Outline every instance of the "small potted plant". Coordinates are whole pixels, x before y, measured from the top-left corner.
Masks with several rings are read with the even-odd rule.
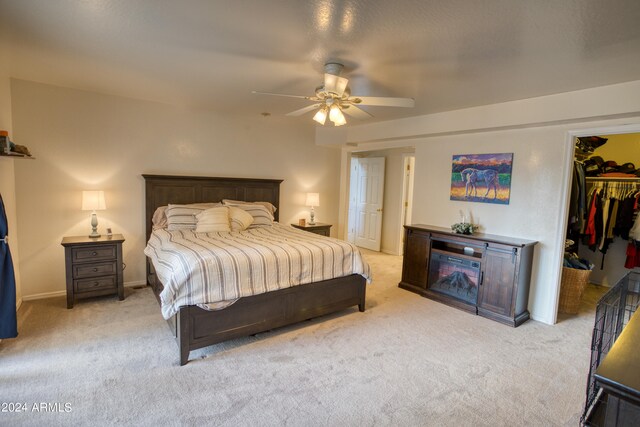
[[[461,234],[469,235],[474,233],[478,229],[478,225],[473,224],[470,222],[466,222],[466,216],[461,212],[461,222],[453,224],[451,228],[454,233]]]
[[[462,234],[469,235],[476,231],[478,227],[479,226],[469,223],[456,223],[451,226],[452,231],[458,234]]]

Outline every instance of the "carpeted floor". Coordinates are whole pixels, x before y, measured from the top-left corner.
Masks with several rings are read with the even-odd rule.
[[[66,310],[64,297],[23,303],[19,316],[20,337],[0,343],[0,402],[26,403],[26,412],[0,412],[0,425],[109,425],[342,426],[346,425],[445,426],[577,425],[584,402],[594,304],[602,290],[591,287],[579,316],[563,316],[555,327],[531,321],[515,329],[437,303],[398,288],[402,258],[370,252],[364,252],[374,271],[374,282],[368,289],[366,313],[353,309],[316,320],[191,352],[192,361],[184,367],[178,366],[178,349],[150,289],[128,289],[125,302],[110,297],[79,302],[72,310]]]

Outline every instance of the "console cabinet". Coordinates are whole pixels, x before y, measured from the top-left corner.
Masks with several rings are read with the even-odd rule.
[[[426,297],[514,327],[519,325],[529,318],[527,307],[533,255],[534,241],[480,233],[469,235],[456,234],[445,228],[425,225],[405,226],[404,255],[402,277],[399,287],[419,294]],[[460,277],[466,282],[460,286]],[[433,252],[433,261],[429,258]]]

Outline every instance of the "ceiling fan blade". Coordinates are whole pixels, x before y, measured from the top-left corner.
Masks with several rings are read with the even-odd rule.
[[[415,106],[415,100],[411,98],[380,97],[358,96],[353,95],[347,100],[352,103],[359,105],[378,106],[401,107],[408,107],[410,108]]]
[[[279,96],[284,97],[288,97],[304,99],[315,100],[313,97],[298,95],[283,94],[277,93],[266,92],[256,91],[252,91],[253,94],[266,95]]]
[[[318,108],[322,105],[320,104],[314,104],[309,106],[308,106],[294,111],[286,114],[286,116],[299,116]]]
[[[341,98],[348,84],[348,79],[336,75],[325,73],[324,76],[324,87],[325,91],[336,94],[336,95]]]
[[[371,114],[359,108],[354,105],[343,105],[342,107],[342,111],[346,114],[358,119],[364,120],[373,117]]]

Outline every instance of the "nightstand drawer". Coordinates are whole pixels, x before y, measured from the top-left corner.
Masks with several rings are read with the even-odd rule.
[[[117,272],[116,266],[118,265],[115,261],[107,263],[84,264],[74,265],[73,268],[73,278],[76,279],[82,278],[102,276],[116,274]]]
[[[102,245],[100,246],[93,246],[77,248],[72,248],[72,262],[85,262],[116,259],[117,251],[116,245]]]
[[[90,279],[74,280],[74,290],[77,292],[84,292],[105,289],[117,289],[117,278],[114,274],[113,276],[101,277]]]

